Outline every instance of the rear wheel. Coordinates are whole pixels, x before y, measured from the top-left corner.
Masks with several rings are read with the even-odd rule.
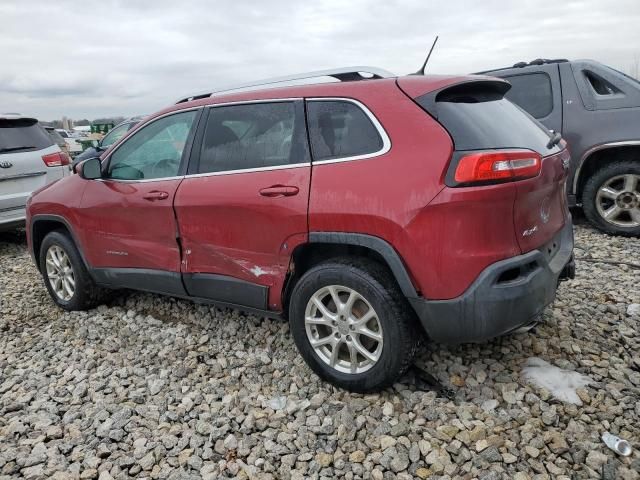
[[[73,241],[62,231],[53,231],[46,235],[41,244],[39,262],[45,285],[54,302],[65,310],[83,310],[95,307],[103,301],[107,291],[97,287],[90,276]]]
[[[582,195],[583,209],[586,217],[593,225],[604,232],[617,235],[634,236],[640,236],[640,162],[632,161],[620,161],[608,165],[595,172],[586,182]]]
[[[321,377],[342,388],[362,392],[382,389],[398,380],[411,364],[415,353],[419,336],[410,307],[387,270],[375,263],[358,260],[337,259],[320,264],[306,272],[298,282],[292,293],[289,318],[291,331],[300,353],[311,368]]]

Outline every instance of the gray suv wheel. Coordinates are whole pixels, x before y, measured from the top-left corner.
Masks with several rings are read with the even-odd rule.
[[[600,169],[589,178],[584,187],[582,198],[584,212],[588,220],[597,228],[607,233],[619,235],[634,236],[640,235],[640,162],[632,161],[623,161],[610,164]]]

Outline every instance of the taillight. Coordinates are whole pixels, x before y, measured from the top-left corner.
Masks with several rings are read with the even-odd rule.
[[[70,162],[69,156],[64,152],[58,152],[56,153],[49,154],[42,156],[42,160],[43,160],[47,167],[52,167],[68,165]]]
[[[535,177],[540,173],[542,158],[540,154],[527,150],[517,150],[515,151],[493,151],[468,153],[460,158],[456,167],[454,178],[457,183],[467,185],[481,183],[499,183]]]

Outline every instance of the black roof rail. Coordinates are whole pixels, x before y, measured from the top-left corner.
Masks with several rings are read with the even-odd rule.
[[[567,59],[545,59],[539,58],[528,62],[530,63],[524,62],[519,62],[514,64],[512,68],[522,68],[526,66],[548,64],[565,63],[570,61]]]
[[[508,70],[514,68],[523,68],[529,66],[537,65],[550,64],[565,63],[570,61],[567,59],[545,59],[539,58],[529,62],[521,61],[523,62],[518,62],[513,65],[508,67],[504,67],[481,71],[479,72],[475,72],[476,75],[489,75],[493,72]]]

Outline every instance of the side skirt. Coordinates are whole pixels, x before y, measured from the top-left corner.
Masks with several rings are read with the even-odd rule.
[[[185,274],[149,269],[123,268],[93,268],[91,273],[97,284],[104,287],[113,288],[123,288],[175,297],[199,303],[216,305],[222,308],[231,308],[269,318],[282,319],[282,313],[268,310],[267,306],[268,294],[268,287],[240,280],[229,276],[199,273],[193,274]]]

